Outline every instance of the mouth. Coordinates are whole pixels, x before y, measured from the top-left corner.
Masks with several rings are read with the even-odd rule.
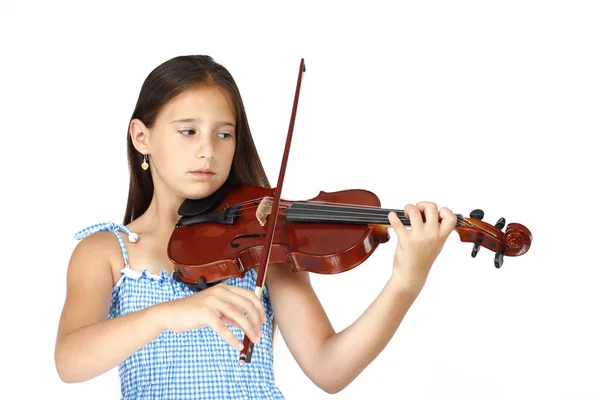
[[[215,175],[215,174],[212,170],[208,169],[197,169],[199,170],[190,171],[190,175],[191,174],[196,177],[201,178],[209,178]]]

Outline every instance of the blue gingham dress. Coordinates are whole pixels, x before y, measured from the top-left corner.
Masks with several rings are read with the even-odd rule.
[[[260,342],[254,346],[251,362],[242,367],[238,365],[239,353],[209,326],[181,333],[166,331],[127,358],[118,366],[122,400],[135,399],[175,399],[179,400],[194,399],[285,399],[275,384],[273,365],[272,342],[272,327],[273,313],[266,287],[262,299],[266,312],[267,322],[262,325],[262,336]],[[118,230],[127,234],[130,241],[135,242],[138,236],[123,225],[110,222],[105,222],[86,227],[74,236],[78,240],[99,231],[109,231],[115,233],[123,251],[124,265],[122,275],[112,291],[112,299],[108,319],[114,318],[140,310],[160,302],[178,299],[194,293],[183,283],[175,281],[165,268],[158,277],[145,269],[138,271],[131,269],[124,240]],[[243,279],[229,278],[227,284],[253,290],[257,273],[251,269]],[[245,335],[241,329],[228,326],[241,341]]]

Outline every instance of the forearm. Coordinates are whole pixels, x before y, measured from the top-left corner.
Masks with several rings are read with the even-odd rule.
[[[158,318],[159,306],[152,306],[143,310],[116,318],[100,322],[77,329],[64,336],[56,345],[55,358],[56,368],[61,379],[66,382],[80,382],[88,380],[104,373],[116,366],[129,356],[159,335],[164,329],[159,322],[161,318]]]
[[[376,299],[360,317],[357,321],[344,330],[328,338],[320,347],[314,365],[320,366],[316,376],[321,376],[324,380],[323,385],[327,387],[329,392],[337,392],[343,389],[357,377],[378,355],[386,346],[394,335],[403,319],[419,293],[419,288],[402,287],[400,283],[391,278]]]

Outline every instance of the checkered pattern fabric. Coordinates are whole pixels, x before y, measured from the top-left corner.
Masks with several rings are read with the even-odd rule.
[[[127,358],[118,366],[123,400],[160,399],[213,399],[217,400],[232,399],[285,399],[275,383],[273,365],[272,342],[272,326],[273,312],[270,304],[268,291],[265,287],[262,300],[267,314],[267,322],[263,324],[261,341],[254,346],[251,363],[242,366],[238,365],[239,353],[210,327],[196,329],[182,333],[166,331]],[[194,294],[185,284],[175,281],[165,268],[157,276],[145,269],[135,270],[130,267],[125,244],[119,230],[127,234],[130,241],[137,241],[137,235],[122,225],[106,222],[86,227],[74,236],[79,240],[98,231],[115,232],[121,246],[124,262],[123,274],[113,289],[108,319],[132,313],[158,303],[177,299]],[[253,290],[256,279],[256,272],[251,269],[244,278],[229,278],[227,284]],[[245,335],[241,329],[228,326],[241,341]]]

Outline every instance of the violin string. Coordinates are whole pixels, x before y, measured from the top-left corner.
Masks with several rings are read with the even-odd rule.
[[[387,213],[385,216],[381,215],[374,215],[366,213],[334,210],[328,210],[326,214],[329,220],[336,221],[347,221],[347,217],[351,217],[355,221],[369,223],[389,225],[389,221],[387,218]],[[235,216],[243,215],[243,211],[259,208],[257,207],[247,207],[242,209],[238,209],[230,215]],[[323,214],[311,213],[303,213],[302,216],[308,218],[312,218],[316,219],[319,217],[323,217]],[[464,226],[477,227],[468,221],[462,219],[457,222],[458,226]],[[404,223],[410,224],[410,219],[399,216],[399,219]],[[280,206],[280,209],[287,209],[290,207]],[[333,214],[344,214],[340,216],[332,215]],[[284,211],[282,214],[286,214]]]
[[[382,212],[390,212],[394,211],[398,215],[400,220],[404,223],[406,222],[410,223],[410,220],[404,216],[404,210],[393,210],[383,209],[377,206],[367,206],[344,203],[334,203],[323,201],[298,202],[282,201],[280,204],[280,209],[288,209],[290,204],[295,204],[295,208],[302,209],[304,205],[310,205],[315,204],[336,207],[353,207],[356,211],[339,210],[334,208],[326,210],[329,215],[337,213],[339,214],[350,215],[354,218],[358,217],[359,222],[361,218],[368,222],[378,218],[382,220],[377,222],[384,224],[389,224],[389,220],[387,220],[387,213],[385,216],[379,215],[373,216],[373,214],[367,211],[361,211],[367,209]],[[271,198],[258,198],[249,200],[236,204],[236,210],[232,215],[237,216],[241,215],[243,211],[257,209],[259,204],[265,199]],[[462,218],[458,222],[458,226],[467,226],[477,228],[478,226]],[[308,213],[302,215],[309,218],[316,218],[323,215],[317,214],[312,214]],[[478,227],[490,234],[484,227]],[[341,218],[336,220],[342,221],[345,219]]]
[[[398,210],[384,209],[378,206],[359,205],[348,203],[341,203],[335,202],[335,203],[323,201],[302,201],[296,202],[284,200],[280,202],[280,209],[289,208],[289,205],[294,204],[298,208],[305,204],[311,205],[313,204],[334,206],[353,207],[359,209],[358,213],[363,212],[359,210],[373,210],[383,212],[384,210],[388,212],[394,211],[400,218],[405,217],[404,210]],[[265,199],[273,199],[269,197],[264,197],[253,199],[235,204],[239,207],[236,211],[243,211],[253,209],[257,207],[255,204],[259,203]],[[459,226],[469,226],[469,227],[485,229],[476,225],[465,219],[461,219],[459,222]],[[351,211],[346,211],[328,210],[328,212],[334,212],[351,213]],[[314,218],[319,215],[313,215]],[[368,216],[372,214],[364,214]],[[245,206],[249,205],[249,207]]]
[[[310,205],[315,204],[332,206],[332,209],[328,210],[321,210],[330,213],[340,213],[356,215],[363,215],[366,217],[374,215],[366,210],[373,210],[381,213],[385,212],[387,218],[387,213],[394,212],[400,217],[405,217],[404,210],[396,210],[386,209],[376,206],[366,206],[344,203],[334,203],[321,201],[307,202],[297,202],[283,201],[280,205],[280,209],[289,208],[288,204],[294,204],[296,209],[303,209],[303,205]],[[243,205],[247,205],[261,201],[263,199],[257,199],[239,203],[235,206]],[[248,208],[243,206],[236,209],[236,211],[242,211],[254,209],[258,206],[252,205]],[[334,208],[344,207],[353,208],[358,211],[338,210]],[[474,227],[476,226],[467,221],[464,221],[465,225]]]
[[[410,221],[406,217],[405,219],[403,210],[389,210],[374,206],[364,206],[353,204],[346,204],[350,207],[353,207],[359,211],[337,210],[333,208],[330,210],[326,210],[328,214],[337,213],[365,218],[369,220],[379,217],[388,223],[387,216],[387,212],[395,211],[403,222]],[[320,204],[321,205],[329,205],[335,207],[343,206],[341,205],[345,203],[333,203],[321,201],[309,202],[295,202],[283,201],[284,205],[280,205],[280,209],[285,209],[289,208],[288,204],[295,204],[296,209],[302,209],[304,205]],[[255,204],[260,202],[264,199],[259,198],[236,204],[237,208],[233,215],[240,216],[242,211],[258,208]],[[475,228],[478,227],[465,219],[460,219],[457,226],[467,226]],[[361,211],[364,209],[369,209],[381,212],[386,212],[386,216],[373,216],[372,213]],[[315,218],[322,216],[318,214],[303,214],[303,216]],[[248,207],[239,207],[242,204],[251,206]],[[486,229],[479,227],[484,230]]]
[[[387,220],[387,216],[375,215],[357,212],[352,213],[334,210],[333,211],[329,211],[327,215],[329,220],[340,221],[346,221],[348,216],[351,216],[353,220],[383,224],[389,224],[389,220]],[[236,210],[236,211],[230,214],[237,217],[244,214],[244,211],[248,211],[259,208],[255,206],[256,207],[248,207]],[[323,217],[323,214],[307,213],[301,213],[302,217],[317,219],[319,217]],[[408,223],[409,219],[399,215],[399,219],[404,223]],[[332,216],[330,215],[335,213],[344,214],[340,217]],[[290,207],[280,206],[280,209],[286,210]],[[286,211],[281,213],[285,215]]]
[[[376,210],[380,212],[374,216],[373,212],[369,212],[358,210],[355,211],[341,210],[333,208],[328,210],[315,210],[317,211],[321,211],[321,214],[317,213],[310,213],[316,211],[310,208],[303,208],[300,206],[296,205],[296,210],[301,210],[310,211],[307,213],[302,213],[302,216],[313,217],[321,216],[324,211],[327,215],[336,214],[342,214],[346,216],[355,216],[368,219],[379,218],[387,218],[387,215],[381,215],[386,211],[377,207]],[[238,216],[247,210],[253,210],[259,208],[255,204],[250,206],[236,208],[234,213],[231,215]],[[396,212],[400,218],[405,218],[402,210]],[[280,205],[279,209],[289,209],[289,206],[285,205]],[[334,206],[338,206],[338,203],[330,203]],[[389,210],[390,213],[395,210]]]
[[[280,204],[280,208],[286,208],[293,204],[294,204],[297,209],[302,209],[305,204],[309,207],[313,205],[312,204],[329,206],[339,208],[344,207],[349,208],[353,208],[359,212],[366,212],[363,210],[372,210],[382,212],[386,211],[389,212],[395,211],[398,214],[404,215],[404,211],[402,210],[383,209],[383,208],[376,206],[366,206],[354,204],[344,203],[335,203],[319,201],[311,202],[301,202],[282,201]],[[250,200],[236,204],[237,210],[242,210],[252,209],[256,207],[256,203],[260,203],[263,199],[253,199],[255,200]],[[245,206],[250,205],[250,208]],[[345,212],[352,212],[350,211],[342,211]]]
[[[371,224],[390,225],[389,219],[382,217],[378,218],[374,217],[364,216],[359,216],[357,217],[352,217],[352,221],[360,222],[364,222],[366,224]],[[327,220],[335,222],[337,221],[342,222],[346,222],[349,220],[344,216],[337,217],[333,216],[334,217],[329,216]],[[324,215],[314,214],[304,214],[301,216],[311,219],[317,219]],[[461,220],[457,222],[457,226],[466,226],[475,227],[466,221]],[[412,225],[409,219],[405,218],[398,218],[406,225]],[[235,213],[234,216],[238,216],[242,213]],[[281,213],[285,215],[287,213]]]
[[[279,204],[289,205],[293,204],[298,205],[306,204],[313,205],[311,204],[326,205],[338,206],[353,207],[358,207],[362,209],[366,209],[381,210],[382,208],[378,206],[363,205],[359,205],[350,203],[343,203],[335,202],[335,203],[323,201],[299,201],[295,202],[293,201],[281,200]],[[272,198],[268,197],[258,198],[249,200],[242,202],[236,204],[236,206],[244,206],[250,204],[260,203],[263,199],[267,199],[272,200]]]

